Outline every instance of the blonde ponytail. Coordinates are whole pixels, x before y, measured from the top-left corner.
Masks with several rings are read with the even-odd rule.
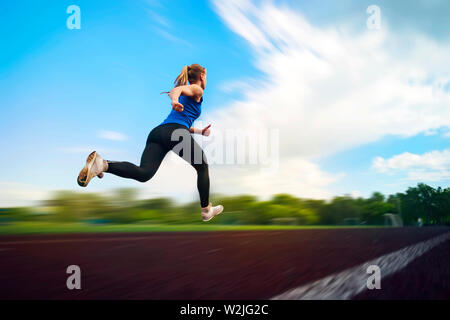
[[[186,85],[188,81],[188,72],[189,66],[185,65],[182,69],[180,73],[174,82],[175,83],[175,87],[182,86],[182,85]]]
[[[205,73],[205,68],[201,66],[198,64],[193,64],[189,66],[187,65],[184,66],[174,82],[175,86],[176,87],[185,85],[189,82],[192,83],[192,81],[196,81],[201,78],[200,77],[201,73]],[[170,93],[168,92],[161,92],[161,94],[166,93]]]

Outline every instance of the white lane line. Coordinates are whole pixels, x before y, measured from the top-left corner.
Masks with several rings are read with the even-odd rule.
[[[367,280],[370,275],[366,273],[368,265],[376,265],[380,267],[381,273],[381,288],[383,288],[383,278],[401,270],[414,260],[422,255],[434,247],[450,239],[450,232],[446,233],[426,241],[409,246],[389,254],[384,255],[357,266],[329,276],[297,288],[295,288],[274,297],[270,300],[312,300],[316,299],[331,300],[345,300],[350,299],[367,288]]]

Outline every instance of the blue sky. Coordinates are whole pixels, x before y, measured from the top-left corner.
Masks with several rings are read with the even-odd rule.
[[[279,192],[290,192],[300,196],[325,197],[348,193],[367,196],[373,191],[396,193],[422,181],[434,186],[449,187],[450,167],[448,158],[450,120],[449,101],[450,65],[447,61],[449,30],[447,19],[450,7],[447,1],[416,1],[410,2],[378,1],[382,15],[382,29],[376,34],[365,27],[367,16],[365,10],[373,1],[283,1],[279,2],[141,1],[24,1],[6,1],[0,5],[0,33],[3,44],[0,54],[0,126],[3,172],[0,179],[0,205],[16,205],[43,198],[52,190],[80,190],[75,180],[87,154],[96,148],[107,159],[132,161],[138,163],[149,131],[163,120],[170,110],[168,97],[158,94],[171,88],[174,79],[184,64],[199,63],[208,68],[208,84],[203,105],[204,119],[213,123],[213,130],[229,127],[246,128],[248,123],[257,123],[258,128],[280,128],[280,172],[271,178],[259,177],[254,168],[212,167],[212,190],[221,193],[251,193],[267,195]],[[176,195],[188,200],[196,197],[195,178],[189,168],[178,163],[173,171],[169,160],[157,179],[144,185],[110,176],[89,186],[89,190],[100,192],[120,187],[139,187],[145,196]],[[296,64],[303,56],[305,47],[325,57],[330,50],[348,50],[350,57],[363,65],[354,75],[341,69],[347,56],[337,54],[335,59]],[[382,96],[386,90],[387,101],[375,101],[361,115],[350,107],[361,101],[356,91],[373,90],[382,90],[375,95]],[[66,25],[68,5],[77,4],[81,10],[81,30],[69,30]],[[385,89],[376,68],[362,68],[373,65],[373,61],[382,61],[379,70],[398,70],[398,74],[388,74]],[[383,52],[364,59],[366,41]],[[315,37],[295,32],[296,28],[308,29]],[[324,96],[340,98],[338,104],[327,100]],[[389,92],[393,86],[398,86],[400,94]],[[405,80],[401,75],[410,71],[411,75]],[[257,110],[248,120],[248,110]],[[314,108],[328,115],[325,119]],[[384,160],[374,165],[377,156]],[[190,181],[174,183],[174,179]],[[404,120],[395,120],[401,114]],[[330,137],[336,135],[336,144]]]

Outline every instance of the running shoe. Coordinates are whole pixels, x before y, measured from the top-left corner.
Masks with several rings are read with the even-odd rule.
[[[213,207],[211,203],[206,208],[202,208],[202,218],[204,222],[210,221],[211,219],[222,212],[224,208],[222,205],[215,206]]]
[[[86,161],[86,165],[84,167],[80,172],[77,180],[78,184],[82,187],[86,187],[90,181],[93,177],[97,176],[101,179],[106,168],[106,163],[100,155],[94,150],[88,157]]]

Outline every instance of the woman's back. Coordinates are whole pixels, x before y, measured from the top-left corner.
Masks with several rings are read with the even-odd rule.
[[[199,102],[195,101],[193,98],[186,96],[181,95],[179,98],[179,101],[184,107],[183,111],[179,112],[172,109],[170,113],[166,119],[161,124],[173,123],[177,123],[185,126],[189,129],[192,125],[195,120],[200,116],[201,112],[201,105],[203,101],[203,96]]]

